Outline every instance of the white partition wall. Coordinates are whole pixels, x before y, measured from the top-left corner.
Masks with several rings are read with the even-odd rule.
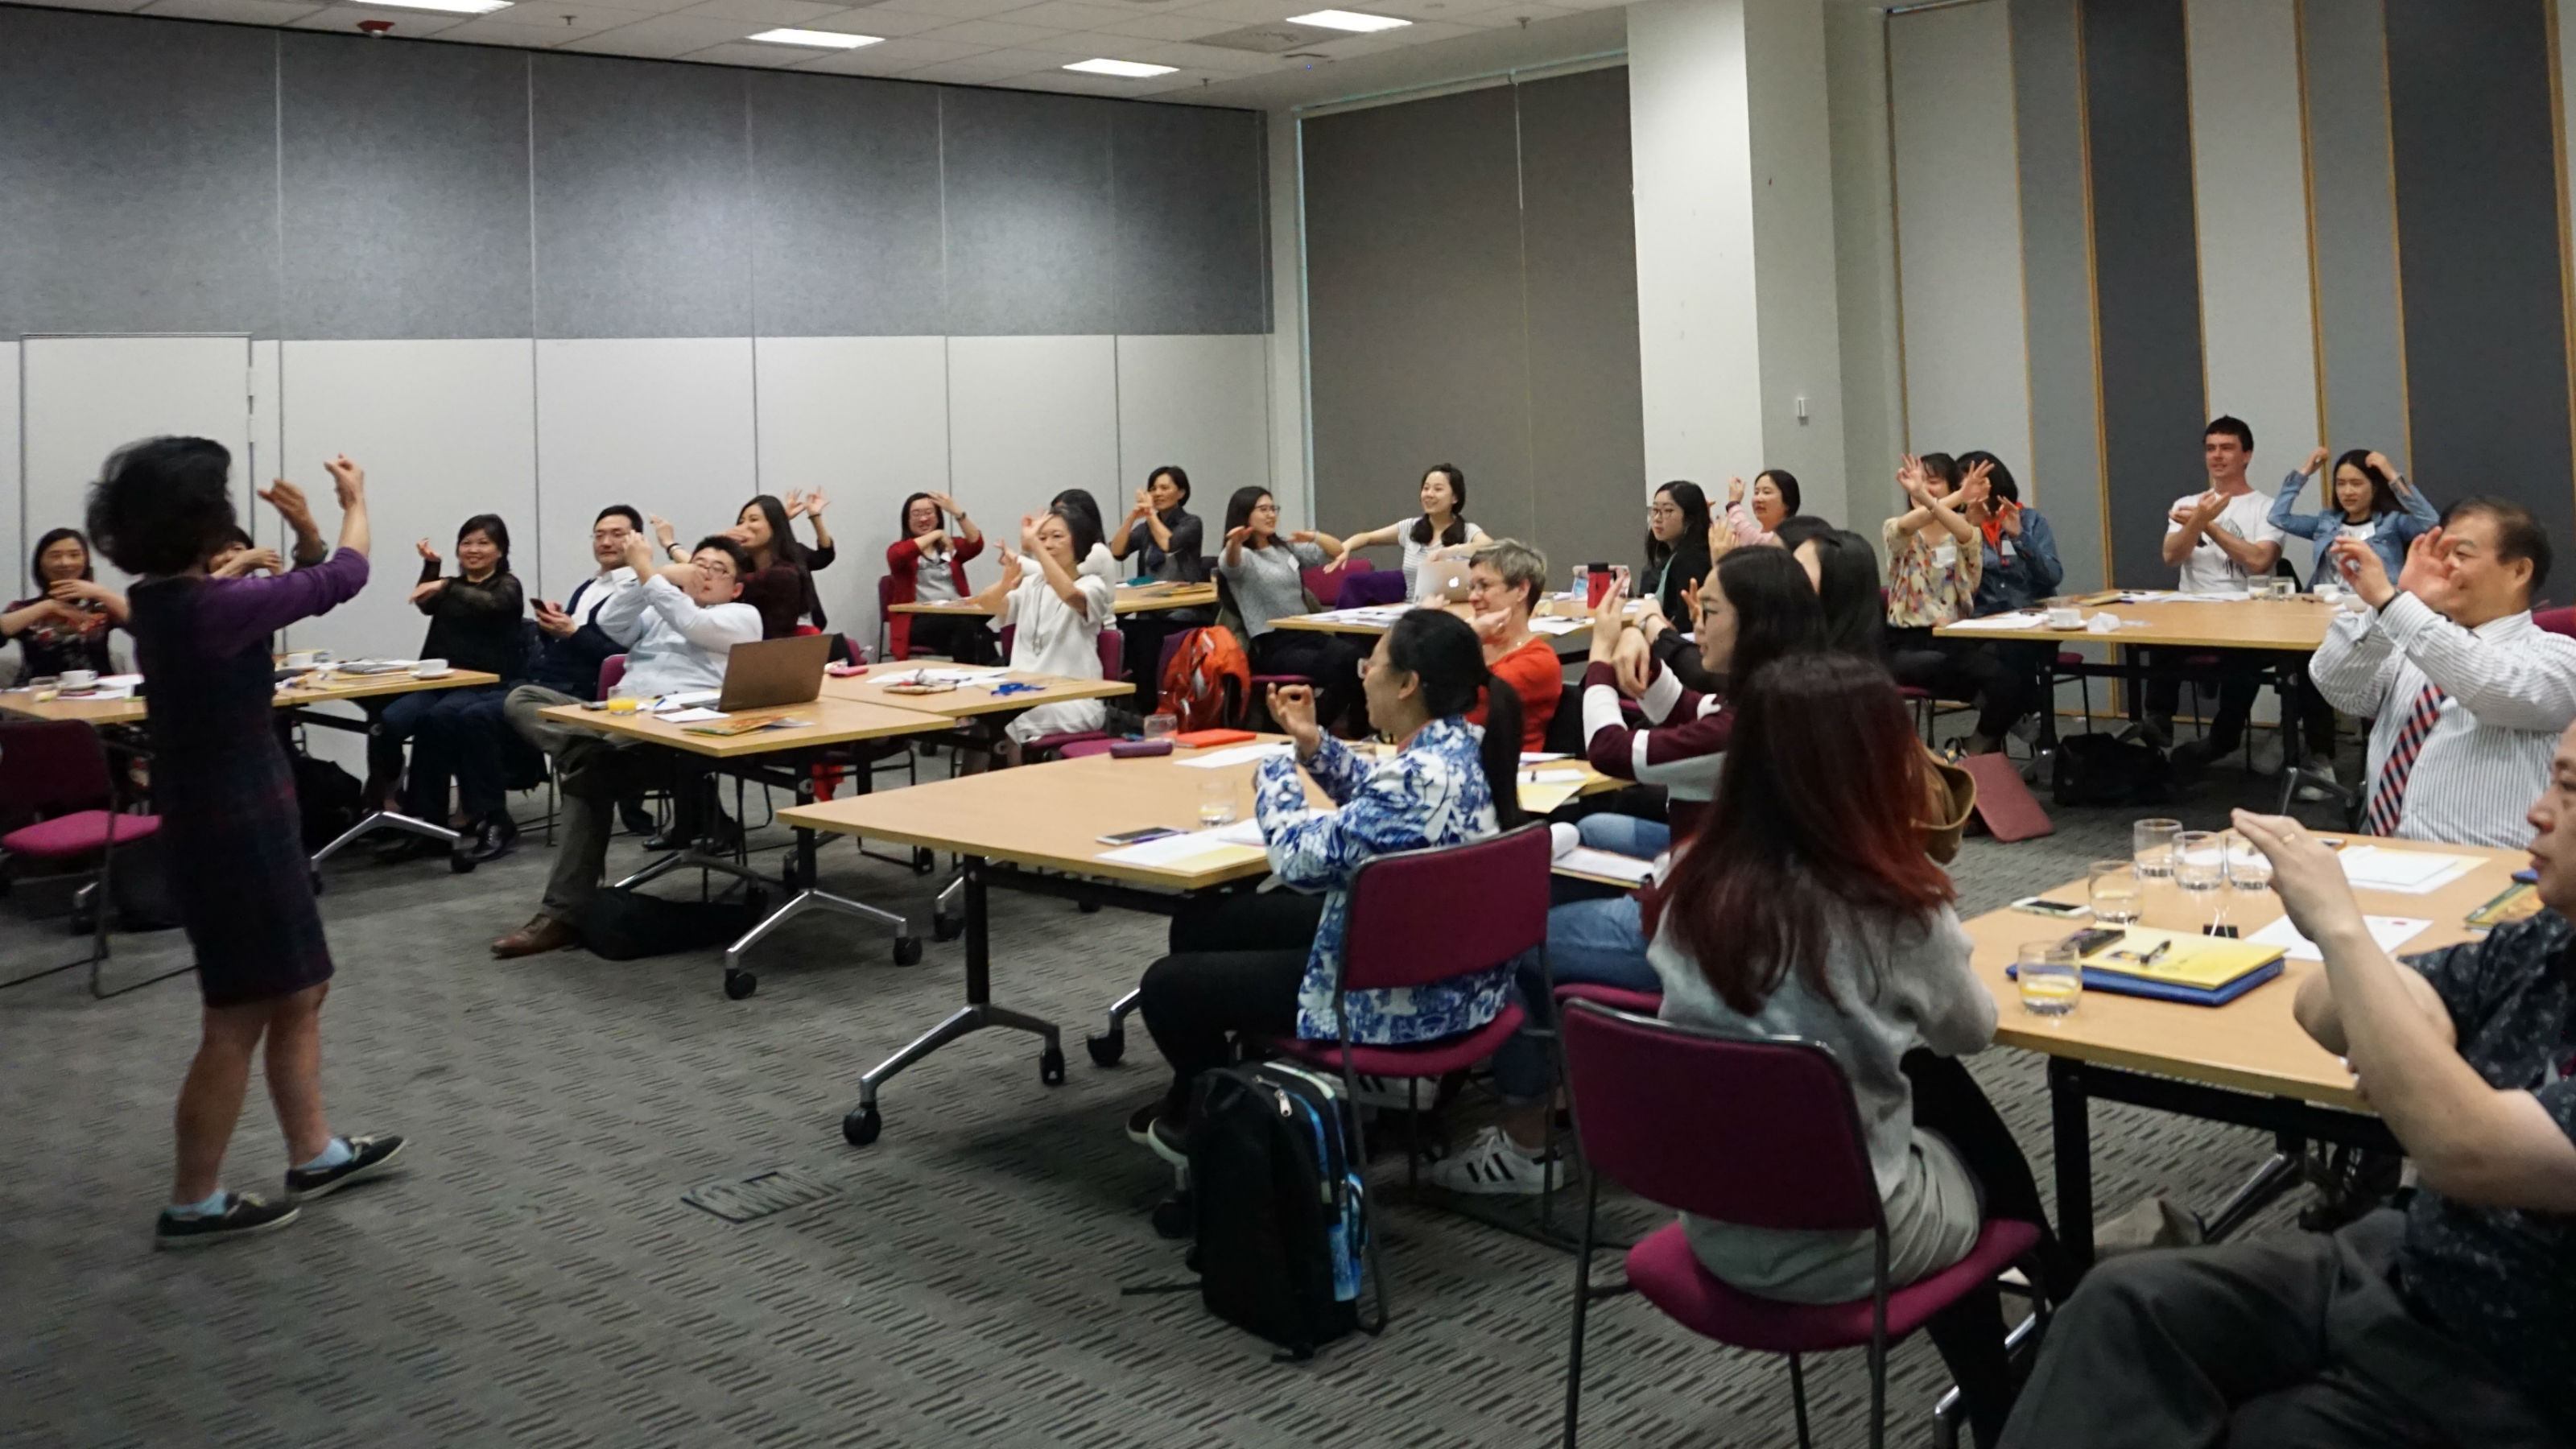
[[[20,345],[13,339],[0,345],[0,551],[0,577],[10,581],[10,599],[23,596],[19,591],[28,581],[26,550],[31,541],[22,534],[20,524],[20,411],[17,405],[20,374]]]
[[[949,423],[951,492],[988,531],[1007,539],[1015,537],[1020,515],[1041,510],[1061,490],[1080,486],[1094,493],[1110,523],[1123,516],[1120,459],[1116,338],[1103,336],[956,337],[949,341]]]
[[[1896,203],[1906,442],[1911,452],[1991,450],[2021,479],[2034,478],[2010,12],[2005,0],[1979,2],[1889,17],[1887,35]]]
[[[1268,457],[1265,338],[1244,336],[1131,336],[1116,338],[1119,474],[1122,496],[1144,483],[1150,468],[1175,463],[1190,473],[1193,489],[1192,511],[1205,521],[1213,549],[1228,495],[1247,484],[1276,489]],[[1295,498],[1278,500],[1294,508]]]
[[[537,512],[543,537],[542,583],[522,569],[530,584],[558,597],[592,569],[588,546],[590,524],[601,507],[622,501],[671,521],[683,546],[733,524],[743,504],[760,489],[753,401],[753,349],[749,338],[539,340],[536,344],[535,414],[540,486]]]
[[[252,471],[250,409],[252,378],[249,340],[241,336],[30,336],[22,344],[19,430],[23,473],[17,494],[20,533],[30,540],[53,526],[81,526],[87,490],[112,450],[140,438],[166,434],[209,437],[231,448],[240,500],[248,500]],[[121,582],[125,576],[101,562],[101,579]],[[12,571],[23,575],[26,560],[17,559]]]

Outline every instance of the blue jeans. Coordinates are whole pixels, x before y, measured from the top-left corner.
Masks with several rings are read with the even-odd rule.
[[[1671,831],[1668,825],[1626,815],[1603,813],[1587,816],[1577,823],[1582,845],[1650,862],[1671,847]]]
[[[1660,991],[1660,980],[1647,958],[1640,904],[1632,894],[1571,902],[1551,907],[1548,918],[1547,959],[1556,984],[1594,984],[1638,991]],[[1546,1099],[1552,1093],[1553,1077],[1545,1041],[1531,1033],[1553,1031],[1557,1014],[1536,961],[1524,960],[1516,968],[1516,987],[1525,1015],[1524,1028],[1494,1054],[1493,1067],[1495,1085],[1508,1101],[1525,1104]],[[1651,859],[1669,840],[1669,827],[1631,817],[1604,814],[1587,817],[1578,824],[1586,846]]]

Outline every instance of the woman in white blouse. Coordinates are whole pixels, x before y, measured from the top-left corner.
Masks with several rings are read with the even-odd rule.
[[[1422,512],[1416,516],[1344,539],[1328,568],[1338,571],[1355,549],[1401,542],[1407,598],[1417,602],[1439,594],[1442,569],[1424,569],[1423,564],[1462,559],[1488,538],[1484,530],[1463,518],[1467,493],[1463,470],[1453,463],[1433,464],[1424,475],[1418,491]]]
[[[1002,548],[1002,576],[975,596],[975,602],[990,612],[991,629],[1015,628],[1008,661],[1010,669],[1087,680],[1103,678],[1096,640],[1101,628],[1114,626],[1115,583],[1082,565],[1100,541],[1098,520],[1078,508],[1065,507],[1021,520],[1021,551]],[[1007,727],[1012,764],[1018,764],[1019,746],[1048,734],[1097,730],[1107,717],[1104,704],[1095,699],[1037,706],[1016,718]]]

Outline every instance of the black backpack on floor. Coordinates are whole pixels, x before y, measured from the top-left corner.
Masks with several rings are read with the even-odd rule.
[[[2172,796],[2172,775],[2165,753],[2142,743],[2125,743],[2108,734],[2087,733],[2062,737],[2054,764],[2053,793],[2056,804],[2068,807],[2154,805],[2166,802]]]
[[[1383,1324],[1362,1324],[1357,1309],[1368,1225],[1354,1110],[1335,1079],[1285,1063],[1269,1062],[1209,1072],[1200,1079],[1188,1149],[1196,1243],[1191,1256],[1206,1307],[1219,1317],[1284,1347],[1289,1358],[1303,1359],[1357,1327],[1374,1334]]]
[[[290,756],[304,847],[310,852],[330,843],[358,822],[363,812],[363,789],[357,778],[341,766],[297,751]]]

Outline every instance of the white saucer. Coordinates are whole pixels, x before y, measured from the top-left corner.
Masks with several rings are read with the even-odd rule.
[[[429,680],[443,678],[452,674],[456,671],[452,668],[429,670],[417,670],[411,671],[411,677],[416,679]]]

